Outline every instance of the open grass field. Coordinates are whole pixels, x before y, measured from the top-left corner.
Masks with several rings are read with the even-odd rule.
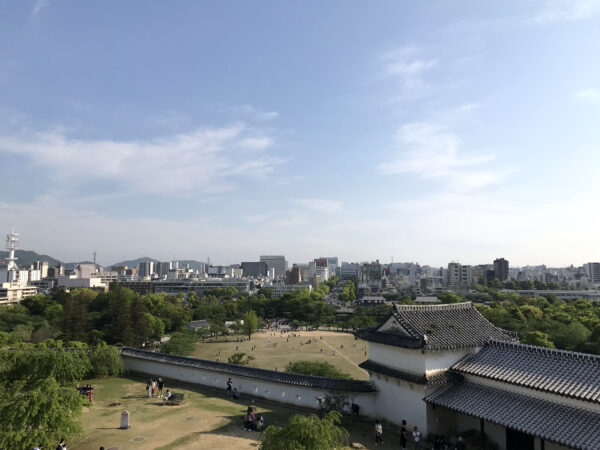
[[[298,331],[289,333],[271,332],[263,332],[259,331],[252,336],[251,340],[238,343],[235,336],[220,337],[215,341],[198,343],[195,351],[191,356],[198,358],[226,362],[231,355],[236,352],[243,352],[256,358],[249,365],[262,368],[282,371],[288,363],[302,360],[319,361],[327,361],[338,369],[356,379],[368,379],[368,373],[357,366],[367,359],[368,353],[368,342],[356,340],[352,334],[324,331]],[[257,347],[252,350],[253,345]]]
[[[169,385],[166,379],[167,386],[174,392],[184,393],[185,400],[183,405],[163,406],[159,398],[149,399],[146,394],[145,383],[141,380],[125,378],[105,378],[85,381],[95,387],[93,406],[84,408],[82,419],[83,437],[68,445],[68,449],[96,450],[103,445],[107,450],[150,449],[256,449],[259,445],[260,433],[242,431],[242,417],[247,405],[243,400],[229,401],[215,393],[188,385]],[[267,425],[283,425],[292,414],[308,414],[312,411],[293,409],[277,404],[256,402],[258,412],[265,415]],[[373,448],[373,423],[358,421],[344,424],[351,433],[350,442],[360,442],[368,448]],[[119,429],[120,413],[127,409],[131,415],[131,428],[124,430]],[[378,448],[397,448],[397,437],[389,435],[388,442]],[[110,406],[118,402],[119,406]]]

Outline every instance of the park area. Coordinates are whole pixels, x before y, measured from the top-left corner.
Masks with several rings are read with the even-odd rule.
[[[369,378],[368,373],[357,366],[368,358],[368,342],[356,340],[352,334],[320,330],[318,331],[295,331],[283,333],[276,331],[260,331],[252,335],[250,340],[243,336],[224,336],[208,341],[198,343],[195,351],[190,355],[196,358],[225,362],[235,353],[245,353],[254,358],[248,365],[267,369],[283,371],[289,362],[306,361],[322,361],[327,362],[339,370],[354,379],[365,380]],[[238,343],[238,338],[246,340]]]
[[[94,401],[91,407],[83,407],[82,424],[84,434],[80,439],[68,444],[69,449],[97,449],[101,446],[108,450],[146,449],[256,449],[260,443],[260,433],[242,430],[243,415],[250,400],[242,398],[237,401],[230,401],[216,392],[205,389],[199,386],[166,382],[166,387],[175,392],[184,394],[184,404],[162,406],[162,401],[157,398],[151,399],[147,397],[144,380],[133,378],[104,378],[85,381],[94,387]],[[257,411],[265,416],[267,425],[283,425],[292,414],[310,414],[314,411],[287,407],[276,403],[259,400],[255,404]],[[349,442],[360,442],[367,448],[373,447],[373,424],[371,420],[351,419],[343,419],[343,425],[350,433]],[[129,429],[119,429],[121,412],[125,410],[129,412],[131,421]],[[378,448],[397,448],[398,437],[388,434],[387,442]]]

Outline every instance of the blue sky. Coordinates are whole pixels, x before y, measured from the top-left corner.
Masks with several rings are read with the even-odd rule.
[[[575,265],[599,259],[600,127],[600,0],[398,2],[316,1],[140,2],[20,1],[0,0],[0,163],[4,177],[0,190],[0,223],[8,231],[13,224],[22,234],[22,246],[66,260],[86,259],[96,250],[102,264],[147,255],[163,259],[196,258],[223,264],[256,259],[259,254],[284,254],[294,263],[329,254],[348,260],[410,261],[445,266],[450,259],[476,265],[504,255],[513,264]]]

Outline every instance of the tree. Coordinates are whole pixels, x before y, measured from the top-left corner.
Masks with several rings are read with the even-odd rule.
[[[54,378],[38,379],[33,385],[29,386],[23,381],[12,384],[10,389],[3,388],[0,392],[0,439],[0,448],[15,448],[16,442],[20,448],[32,448],[42,443],[45,448],[49,448],[62,437],[78,435],[82,432],[79,420],[81,413],[81,400],[76,390],[71,387],[61,387]]]
[[[244,365],[248,365],[251,361],[255,359],[254,357],[243,352],[236,352],[228,358],[228,363],[231,364]]]
[[[283,427],[271,426],[267,427],[262,436],[260,449],[264,450],[298,450],[302,449],[321,450],[328,450],[348,447],[348,432],[340,426],[341,418],[341,414],[336,411],[331,411],[320,420],[316,415],[307,416],[297,415],[292,416]]]
[[[251,339],[251,335],[257,331],[258,323],[258,319],[256,314],[252,309],[244,314],[243,319],[244,322],[243,325],[244,334],[247,334],[249,339]]]
[[[532,345],[543,347],[551,348],[555,348],[554,343],[548,339],[548,334],[538,331],[533,331],[531,332],[527,332],[521,340],[522,343]]]
[[[124,368],[122,360],[120,356],[119,351],[116,347],[109,346],[104,342],[100,342],[89,352],[90,367],[91,365],[89,376],[116,376],[120,375],[124,372]]]
[[[294,362],[290,362],[285,369],[286,372],[293,373],[325,377],[336,378],[350,379],[350,376],[340,371],[332,365],[324,361],[298,361]]]
[[[190,331],[186,331],[182,332],[176,332],[172,334],[169,340],[161,345],[161,351],[165,353],[183,356],[189,354],[194,351],[196,342],[196,338],[194,333]]]

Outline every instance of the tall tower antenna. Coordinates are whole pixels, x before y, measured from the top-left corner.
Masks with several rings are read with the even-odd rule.
[[[13,225],[12,232],[6,236],[6,248],[9,252],[9,255],[7,259],[7,271],[15,271],[19,269],[15,261],[18,259],[15,256],[15,250],[19,248],[19,234],[15,232],[14,226]]]

